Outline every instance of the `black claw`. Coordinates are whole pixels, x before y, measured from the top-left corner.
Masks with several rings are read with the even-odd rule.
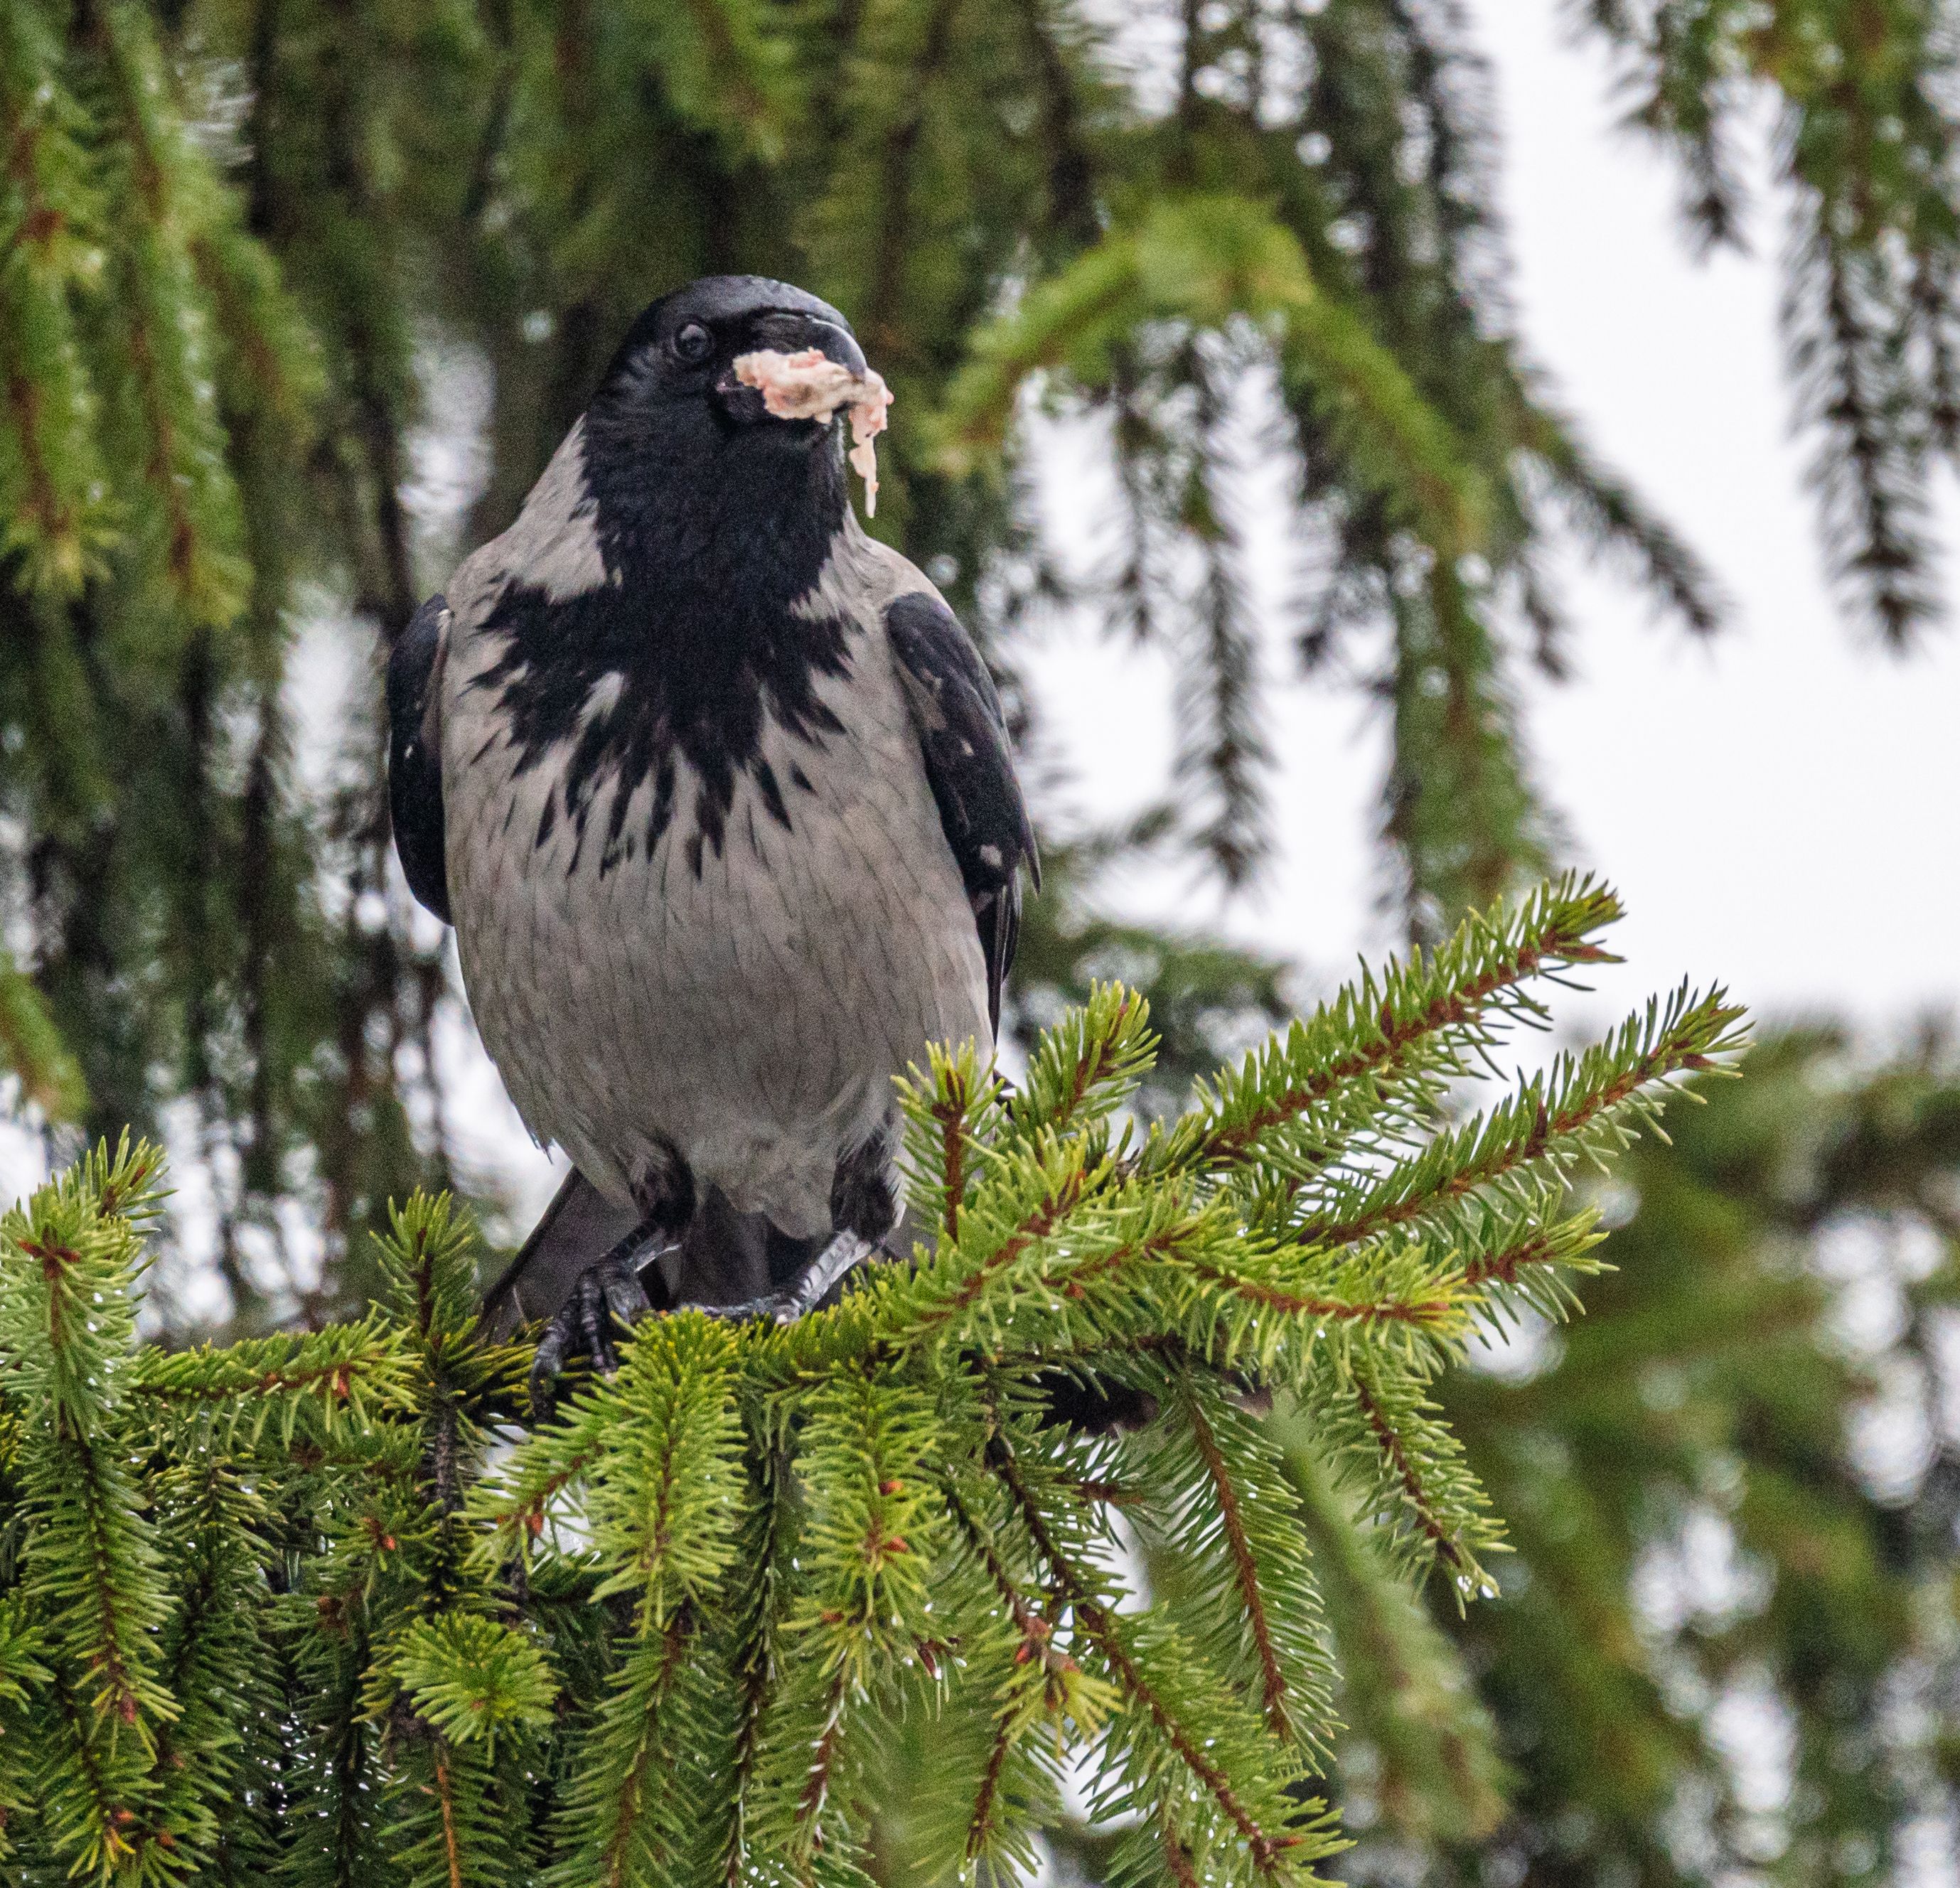
[[[555,1382],[571,1361],[584,1358],[599,1372],[609,1375],[619,1367],[614,1326],[628,1329],[654,1308],[640,1281],[639,1268],[654,1248],[651,1242],[637,1237],[623,1242],[580,1276],[570,1298],[548,1322],[538,1345],[528,1380],[532,1408],[541,1420],[549,1416],[555,1402]]]
[[[529,1394],[534,1413],[541,1420],[549,1418],[555,1403],[554,1384],[565,1362],[565,1334],[558,1320],[555,1319],[547,1327],[539,1343],[528,1378]]]
[[[606,1309],[603,1292],[593,1272],[589,1270],[579,1279],[575,1292],[576,1317],[584,1353],[597,1369],[607,1375],[617,1368],[610,1339],[609,1318]]]
[[[643,1318],[651,1314],[654,1308],[641,1283],[636,1268],[624,1267],[606,1270],[600,1282],[606,1306],[615,1320],[629,1329]]]
[[[844,1279],[877,1254],[880,1248],[852,1233],[840,1232],[826,1245],[794,1282],[777,1292],[732,1305],[700,1306],[708,1315],[729,1321],[791,1323],[812,1310]]]

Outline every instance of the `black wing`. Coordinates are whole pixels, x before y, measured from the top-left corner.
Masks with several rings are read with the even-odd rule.
[[[1001,987],[1014,956],[1022,898],[1018,871],[1024,863],[1037,890],[1040,874],[1035,842],[1013,767],[1006,724],[996,688],[970,639],[946,603],[930,593],[915,593],[898,597],[885,612],[888,634],[918,730],[927,774],[947,840],[961,872],[988,965],[990,1019],[998,1034]]]
[[[447,894],[440,731],[441,679],[451,614],[443,596],[438,594],[421,605],[390,654],[387,675],[387,695],[390,727],[389,781],[390,809],[395,844],[409,887],[418,901],[445,923],[451,922]]]

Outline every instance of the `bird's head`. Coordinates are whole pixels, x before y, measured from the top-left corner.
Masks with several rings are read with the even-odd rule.
[[[652,304],[635,322],[605,372],[585,415],[584,473],[597,504],[608,559],[704,586],[797,590],[813,580],[850,510],[844,455],[846,411],[821,421],[772,415],[761,390],[738,379],[734,364],[742,355],[766,351],[794,354],[814,349],[854,376],[866,372],[865,358],[843,314],[794,285],[753,275],[702,278]]]
[[[636,320],[606,370],[588,414],[588,429],[602,435],[606,450],[631,457],[684,458],[699,478],[749,477],[765,468],[820,456],[816,448],[842,438],[842,421],[778,418],[768,412],[762,391],[738,380],[734,364],[743,355],[765,351],[796,354],[813,348],[854,376],[866,373],[866,360],[846,318],[837,309],[791,284],[757,276],[725,276],[702,278],[656,301]]]

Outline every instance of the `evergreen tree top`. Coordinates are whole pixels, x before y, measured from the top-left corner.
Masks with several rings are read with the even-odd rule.
[[[1411,1578],[1435,1569],[1464,1604],[1487,1591],[1502,1531],[1433,1403],[1430,1386],[1472,1331],[1529,1306],[1564,1310],[1599,1235],[1564,1184],[1575,1162],[1608,1159],[1682,1077],[1719,1067],[1740,1041],[1734,1007],[1685,990],[1467,1117],[1450,1100],[1514,1022],[1542,1021],[1543,984],[1603,958],[1612,895],[1569,879],[1360,984],[1204,1087],[1183,1118],[1144,1133],[1125,1108],[1152,1057],[1147,1005],[1111,984],[1045,1034],[1017,1089],[966,1054],[937,1054],[905,1091],[913,1208],[937,1236],[828,1310],[785,1327],[733,1326],[686,1310],[643,1324],[613,1378],[589,1383],[559,1417],[526,1431],[521,1351],[479,1340],[473,1239],[446,1200],[415,1195],[382,1242],[383,1301],[361,1322],[185,1352],[136,1348],[134,1313],[161,1164],[147,1146],[100,1151],[1,1222],[0,1825],[24,1879],[228,1882],[271,1867],[301,1883],[861,1882],[868,1770],[902,1724],[969,1700],[912,1816],[933,1873],[996,1875],[1026,1867],[1071,1763],[1087,1762],[1097,1813],[1128,1820],[1125,1877],[1184,1883],[1304,1883],[1343,1843],[1309,1784],[1335,1728],[1328,1650],[1287,1451],[1263,1412],[1299,1426]],[[1125,1529],[1185,1573],[1152,1597],[1125,1570]],[[1116,1406],[1132,1420],[1112,1432],[1080,1416]]]

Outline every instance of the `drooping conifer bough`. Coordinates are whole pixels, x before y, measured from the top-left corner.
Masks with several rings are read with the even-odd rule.
[[[386,1243],[387,1300],[359,1323],[188,1352],[135,1346],[144,1239],[161,1178],[152,1149],[103,1150],[0,1222],[0,1834],[9,1879],[164,1883],[266,1877],[313,1888],[862,1882],[874,1753],[897,1722],[964,1701],[907,1821],[927,1860],[953,1876],[1026,1867],[1066,1765],[1091,1751],[1096,1813],[1129,1816],[1124,1878],[1166,1884],[1304,1884],[1341,1837],[1306,1791],[1329,1734],[1329,1663],[1287,1460],[1255,1410],[1271,1395],[1411,1578],[1437,1574],[1466,1603],[1488,1589],[1502,1536],[1430,1394],[1468,1337],[1527,1313],[1563,1314],[1599,1236],[1573,1179],[1612,1155],[1682,1077],[1716,1067],[1739,1044],[1737,1011],[1685,989],[1470,1114],[1444,1106],[1516,1024],[1541,1022],[1544,984],[1602,960],[1612,895],[1570,880],[1467,923],[1441,949],[1363,980],[1201,1089],[1181,1119],[1146,1127],[1125,1111],[1152,1050],[1144,1003],[1112,984],[1045,1034],[1017,1089],[966,1054],[934,1055],[904,1092],[911,1206],[937,1241],[794,1324],[730,1324],[691,1308],[646,1321],[558,1420],[527,1429],[523,1352],[484,1338],[470,1237],[443,1200],[410,1200]],[[1127,1388],[1150,1415],[1134,1433],[1087,1435],[1050,1419],[1057,1376]],[[1117,1513],[1186,1572],[1141,1604],[1115,1545]]]

